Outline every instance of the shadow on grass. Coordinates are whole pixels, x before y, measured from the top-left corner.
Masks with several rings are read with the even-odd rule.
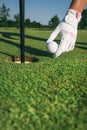
[[[8,44],[12,45],[18,48],[20,48],[20,44],[15,43],[17,42],[10,41],[12,40],[16,40],[20,39],[20,34],[19,33],[5,32],[0,32],[0,34],[1,34],[3,38],[0,38],[0,42],[1,41]],[[30,53],[28,54],[32,54],[38,56],[43,56],[50,57],[50,54],[46,51],[38,49],[40,48],[36,49],[38,48],[34,48],[27,46],[25,46],[25,52]],[[33,36],[25,35],[25,39],[26,38],[34,40],[47,42],[45,41],[48,39]],[[87,45],[86,47],[87,44],[86,43],[78,42],[77,41],[76,46],[77,48],[86,49],[87,49]],[[10,54],[8,54],[4,52],[0,52],[3,54],[10,56],[13,56]],[[6,38],[8,39],[3,39]]]
[[[6,55],[10,57],[14,57],[14,56],[5,52],[0,51],[0,54],[2,54]]]
[[[87,43],[77,42],[76,43],[75,47],[77,48],[84,49],[86,50],[87,48]]]
[[[3,37],[4,38],[0,38],[0,41],[4,42],[4,43],[12,45],[18,48],[20,48],[20,44],[17,44],[16,42],[10,41],[14,39],[16,40],[17,40],[17,38],[15,39],[14,36],[19,37],[18,39],[20,39],[20,34],[18,33],[4,32],[0,32],[0,33]],[[27,46],[25,46],[25,52],[30,53],[28,54],[32,54],[38,56],[44,56],[48,57],[51,55],[46,51],[38,49],[40,48],[36,49],[38,48],[34,48]],[[25,38],[28,38],[34,40],[42,41],[46,41],[47,39],[37,37],[25,35]],[[10,56],[13,56],[4,52],[0,52],[3,54]],[[6,38],[8,39],[3,39]]]
[[[6,32],[0,32],[1,35],[5,38],[17,40],[20,38],[17,38],[21,35],[18,33]],[[14,37],[15,35],[15,39]]]
[[[6,32],[0,32],[0,33],[3,37],[11,39],[15,39],[15,40],[20,38],[20,35],[19,33]],[[33,36],[25,35],[25,38],[28,38],[33,40],[44,41],[46,42],[47,39]],[[14,38],[14,36],[19,37],[19,38]]]

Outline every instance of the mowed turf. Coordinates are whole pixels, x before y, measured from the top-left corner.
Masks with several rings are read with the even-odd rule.
[[[25,29],[25,56],[35,56],[40,59],[37,63],[21,64],[11,63],[7,62],[7,58],[14,56],[20,56],[20,42],[19,31],[15,28],[7,28],[9,29],[0,28],[0,130],[86,130],[87,128],[87,30],[79,30],[78,35],[77,42],[74,50],[70,52],[62,54],[61,56],[55,59],[46,51],[46,41],[52,31],[53,30],[41,29]],[[56,39],[59,43],[60,36]]]

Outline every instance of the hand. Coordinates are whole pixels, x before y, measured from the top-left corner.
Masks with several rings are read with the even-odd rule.
[[[69,9],[69,10],[65,17],[63,21],[61,22],[60,23],[52,33],[47,41],[47,43],[51,42],[56,38],[59,33],[62,35],[61,38],[61,40],[58,48],[55,54],[53,55],[56,57],[60,56],[63,52],[67,52],[73,50],[74,48],[77,36],[77,30],[78,24],[81,18],[81,13],[78,12],[72,9]]]

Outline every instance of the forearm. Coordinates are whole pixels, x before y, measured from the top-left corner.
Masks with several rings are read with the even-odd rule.
[[[82,12],[85,7],[86,3],[87,5],[87,0],[72,0],[72,2],[70,6],[70,9],[73,9],[79,11],[77,12]]]

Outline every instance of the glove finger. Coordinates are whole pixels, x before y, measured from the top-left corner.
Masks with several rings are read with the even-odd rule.
[[[71,37],[70,44],[68,47],[67,52],[72,51],[74,49],[76,40],[76,37]]]
[[[63,52],[67,52],[74,48],[75,43],[74,45],[75,40],[74,37],[71,37],[71,34],[66,32],[63,32],[62,35],[62,37],[58,48],[55,54],[55,57],[57,57],[63,53]],[[72,43],[73,43],[73,44],[72,45]]]
[[[47,43],[51,42],[57,37],[61,30],[61,24],[59,24],[51,34],[47,41]]]
[[[66,51],[68,47],[66,46],[69,44],[69,40],[66,39],[66,36],[62,36],[59,46],[55,54],[55,57],[57,57],[61,55],[62,53]],[[68,43],[67,44],[67,42],[68,42]]]

